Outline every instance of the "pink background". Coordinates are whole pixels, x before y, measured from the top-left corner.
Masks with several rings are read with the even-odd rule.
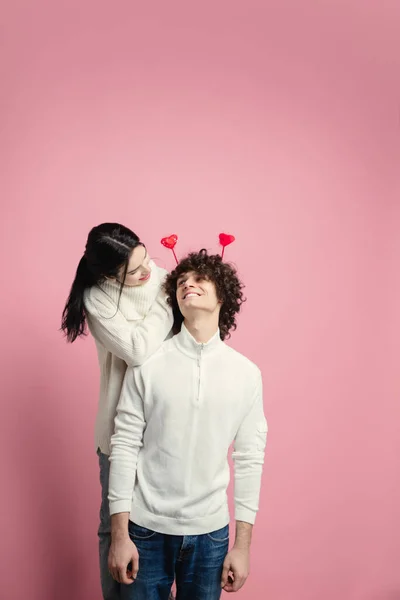
[[[270,432],[260,511],[254,537],[251,575],[240,596],[244,600],[390,600],[400,599],[400,457],[399,180],[400,5],[398,0],[284,0],[233,2],[128,2],[13,0],[2,8],[1,88],[2,256],[3,292],[2,296],[1,535],[1,598],[8,600],[99,600],[96,534],[99,490],[93,431],[98,385],[97,359],[91,338],[67,347],[58,331],[60,314],[90,227],[106,220],[118,220],[138,231],[163,266],[173,267],[172,255],[158,244],[161,237],[174,232],[180,235],[179,254],[204,246],[216,250],[219,231],[234,233],[238,240],[226,253],[239,267],[249,299],[231,343],[262,367]]]

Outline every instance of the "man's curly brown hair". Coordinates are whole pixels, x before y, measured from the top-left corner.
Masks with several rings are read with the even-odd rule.
[[[223,262],[220,255],[208,255],[207,250],[203,249],[198,252],[193,252],[179,262],[177,266],[166,278],[164,285],[168,303],[173,309],[174,320],[173,333],[178,333],[181,329],[184,318],[179,308],[176,296],[178,279],[187,272],[194,272],[215,284],[217,297],[222,302],[219,319],[220,336],[222,340],[230,337],[230,331],[236,329],[236,316],[245,300],[242,291],[243,285],[239,279],[236,270],[232,265]]]

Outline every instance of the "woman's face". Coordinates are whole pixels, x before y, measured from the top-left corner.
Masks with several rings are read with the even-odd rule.
[[[128,264],[124,284],[128,286],[138,286],[143,285],[150,279],[151,273],[151,269],[149,265],[150,258],[144,245],[140,245],[133,249]],[[121,283],[124,275],[124,267],[120,272],[118,279]]]

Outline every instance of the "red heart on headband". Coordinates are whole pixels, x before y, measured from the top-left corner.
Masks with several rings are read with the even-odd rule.
[[[222,233],[219,234],[219,239],[221,246],[225,247],[229,245],[235,241],[235,237],[233,235]]]
[[[178,238],[179,237],[175,234],[172,235],[168,237],[166,237],[161,240],[161,244],[167,248],[172,249],[174,248],[177,242]]]

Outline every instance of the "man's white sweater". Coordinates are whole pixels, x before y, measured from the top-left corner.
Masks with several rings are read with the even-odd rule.
[[[152,273],[149,281],[141,286],[124,286],[121,294],[121,284],[106,279],[101,285],[92,287],[86,290],[84,300],[89,330],[95,339],[100,369],[100,390],[95,429],[95,444],[104,454],[109,454],[109,445],[111,436],[114,430],[114,419],[127,366],[136,366],[141,364],[158,349],[170,333],[173,324],[172,309],[167,305],[165,293],[160,289],[167,272],[151,262]]]
[[[115,432],[111,440],[109,500],[111,514],[129,512],[131,521],[160,533],[176,535],[195,535],[207,533],[223,527],[229,522],[227,491],[230,475],[228,455],[230,445],[234,440],[234,483],[235,519],[253,524],[258,509],[260,486],[266,441],[267,425],[263,409],[262,383],[261,374],[257,366],[221,341],[219,332],[206,344],[197,343],[184,325],[179,334],[163,343],[160,349],[142,366],[127,370],[115,421]]]

